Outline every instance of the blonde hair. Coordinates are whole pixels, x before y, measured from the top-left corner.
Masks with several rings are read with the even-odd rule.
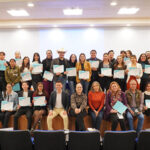
[[[95,92],[93,86],[95,84],[97,84],[99,87],[99,92],[102,92],[102,89],[99,82],[95,81],[92,83],[92,85],[90,91]]]

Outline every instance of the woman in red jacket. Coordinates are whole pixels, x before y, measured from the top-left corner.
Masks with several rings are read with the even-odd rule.
[[[105,95],[100,86],[99,82],[95,81],[92,84],[91,89],[88,94],[88,98],[90,109],[90,111],[89,112],[92,118],[92,122],[93,128],[98,129],[99,131],[100,127],[101,121],[103,117],[103,109],[105,97]]]

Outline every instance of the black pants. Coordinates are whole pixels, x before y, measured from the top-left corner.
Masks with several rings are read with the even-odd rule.
[[[27,129],[31,130],[29,129],[31,129],[32,117],[32,109],[28,107],[23,108],[25,107],[23,107],[21,108],[15,113],[14,118],[14,130],[18,130],[18,120],[20,116],[25,114],[28,121],[28,124]]]
[[[115,131],[117,127],[119,121],[122,132],[123,131],[127,130],[126,129],[124,119],[119,119],[116,113],[112,113],[111,115],[110,113],[110,119],[112,123],[111,128],[112,131]]]
[[[108,90],[111,82],[112,82],[112,77],[103,76],[105,77],[100,77],[99,80],[102,90],[104,91],[104,89]]]
[[[0,91],[5,91],[6,89],[6,85],[5,76],[1,74],[0,75]],[[2,71],[1,70],[1,72],[2,72]]]
[[[72,116],[76,117],[75,126],[75,130],[78,131],[83,131],[87,130],[85,129],[84,120],[83,119],[86,114],[86,110],[85,109],[78,114],[75,114],[74,110],[72,108],[70,111],[70,116]]]
[[[41,74],[32,74],[32,83],[34,90],[35,91],[37,87],[37,83],[40,82],[42,82],[42,78]]]
[[[6,111],[4,112],[3,113],[3,128],[7,128],[8,126],[9,119],[11,115],[12,115],[17,111],[10,111],[12,112]]]

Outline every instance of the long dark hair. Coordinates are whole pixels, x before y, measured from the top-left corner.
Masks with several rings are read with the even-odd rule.
[[[43,85],[43,88],[42,93],[46,96],[47,96],[47,92],[44,90],[44,86],[43,83],[42,82],[38,82],[37,85],[35,92],[35,95],[38,95],[39,93],[38,87],[40,84]]]
[[[32,62],[36,61],[35,60],[35,56],[37,55],[39,57],[38,62],[41,63],[40,57],[39,53],[35,52],[37,53],[34,53],[33,57],[33,61]]]
[[[147,57],[145,53],[143,53],[139,56],[138,63],[143,63],[148,64],[148,62]],[[142,61],[141,60],[142,55],[145,55],[146,59],[144,62]]]
[[[120,57],[122,57],[122,68],[125,69],[126,67],[122,56],[120,55],[116,58]],[[114,65],[114,69],[117,69],[118,64],[119,64],[117,60],[117,58],[116,61]]]
[[[21,68],[20,69],[20,70],[22,73],[24,69],[26,66],[29,70],[30,68],[30,60],[28,56],[25,56],[23,59]],[[29,61],[25,67],[24,61],[27,57]]]
[[[77,56],[75,54],[71,54],[69,61],[70,63],[76,64],[77,62]],[[73,63],[71,60],[71,59],[73,55],[76,57],[75,62]]]

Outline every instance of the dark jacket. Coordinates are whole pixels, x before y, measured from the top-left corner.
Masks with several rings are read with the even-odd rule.
[[[50,71],[51,63],[52,63],[52,59],[49,59],[47,58],[42,61],[43,67],[43,73],[44,75],[44,71]]]
[[[57,92],[55,91],[54,90],[51,94],[49,101],[49,109],[52,110],[55,108],[56,102],[56,98]],[[63,91],[62,92],[62,97],[61,101],[62,99],[62,104],[65,110],[67,111],[69,106],[69,97],[67,93]]]

